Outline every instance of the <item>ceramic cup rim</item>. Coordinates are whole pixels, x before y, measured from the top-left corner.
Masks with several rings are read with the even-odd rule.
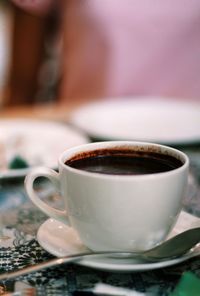
[[[128,180],[139,179],[158,178],[162,178],[168,176],[174,175],[185,170],[189,165],[189,159],[187,155],[183,152],[175,148],[165,145],[155,143],[138,141],[105,141],[101,142],[95,142],[84,144],[79,145],[68,149],[62,152],[58,160],[59,167],[63,170],[67,171],[81,175],[88,176],[92,178],[107,179],[119,179]],[[153,147],[161,149],[161,152],[166,151],[170,152],[172,156],[176,157],[175,155],[179,156],[179,157],[183,163],[181,166],[172,170],[163,172],[150,174],[132,175],[119,175],[103,174],[94,172],[90,172],[71,167],[64,163],[75,155],[80,152],[92,151],[104,148],[124,147],[128,148],[133,146],[142,147]]]

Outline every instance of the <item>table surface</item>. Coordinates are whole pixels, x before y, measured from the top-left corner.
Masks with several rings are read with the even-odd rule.
[[[16,118],[20,117],[25,118],[49,119],[58,120],[65,120],[65,122],[68,118],[68,115],[76,108],[82,105],[83,103],[75,101],[64,105],[55,103],[28,105],[17,106],[0,108],[0,118]]]
[[[73,291],[81,291],[86,290],[93,291],[95,286],[99,283],[102,283],[117,287],[125,288],[131,291],[136,291],[142,295],[169,295],[177,284],[182,274],[186,271],[192,271],[195,275],[200,275],[200,259],[196,258],[184,263],[174,266],[153,271],[139,272],[119,273],[97,270],[73,264],[46,270],[27,275],[11,281],[5,281],[0,284],[0,289],[12,290],[16,282],[20,280],[29,283],[37,288],[37,295],[73,295]],[[37,228],[47,219],[28,199],[24,190],[23,179],[13,180],[0,180],[0,220],[3,230],[3,234],[10,238],[0,243],[0,272],[17,269],[32,264],[54,257],[44,250],[38,243],[36,239]],[[25,106],[6,109],[0,111],[0,118],[33,117],[57,120],[66,120],[66,114],[69,114],[77,105],[70,105],[63,110],[62,106],[53,104],[46,106],[46,105],[31,107]],[[191,158],[191,170],[194,176],[197,187],[193,199],[186,203],[186,209],[197,216],[200,216],[200,205],[198,201],[200,194],[199,186],[200,182],[200,168],[199,164],[196,160],[200,158],[200,144],[195,147],[184,147],[184,150],[188,153]],[[53,192],[48,197],[51,202],[56,202],[57,198]],[[38,186],[46,186],[44,183]]]

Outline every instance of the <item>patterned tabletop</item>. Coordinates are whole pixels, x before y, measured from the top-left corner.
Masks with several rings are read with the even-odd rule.
[[[131,272],[121,273],[99,270],[74,264],[65,265],[29,274],[13,280],[0,282],[0,295],[5,291],[12,291],[15,285],[18,281],[27,283],[37,288],[37,295],[73,295],[78,291],[94,291],[97,284],[102,283],[114,287],[124,288],[128,291],[136,292],[131,295],[157,295],[162,296],[171,294],[180,279],[181,275],[186,271],[191,271],[195,274],[200,276],[200,258],[195,258],[184,263],[166,268],[141,272]],[[29,201],[24,191],[23,180],[0,180],[0,219],[2,235],[6,238],[0,241],[0,272],[14,270],[54,257],[39,245],[36,239],[36,234],[39,227],[47,218]],[[200,160],[199,155],[194,151],[191,155],[191,166],[192,178],[190,185],[188,197],[185,203],[185,208],[191,213],[200,217],[200,191],[198,185],[200,181]],[[58,196],[53,192],[47,183],[40,183],[36,189],[48,197],[48,202],[55,204],[59,204]],[[122,295],[127,295],[124,291]]]

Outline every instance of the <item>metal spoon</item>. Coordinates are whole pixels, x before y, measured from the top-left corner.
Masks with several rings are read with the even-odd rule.
[[[110,256],[108,257],[123,258],[135,258],[144,261],[154,262],[173,259],[181,256],[185,254],[191,250],[196,244],[200,242],[200,227],[196,228],[190,229],[177,235],[155,247],[146,251],[140,252],[121,252],[119,251],[91,252],[69,255],[59,258],[51,259],[45,262],[40,263],[30,266],[21,269],[16,271],[4,273],[0,275],[0,280],[10,279],[19,276],[34,272],[51,267],[61,265],[66,263],[70,263],[78,261],[84,258],[101,257]]]

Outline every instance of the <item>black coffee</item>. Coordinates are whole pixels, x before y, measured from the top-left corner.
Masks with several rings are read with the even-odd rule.
[[[164,172],[172,170],[177,168],[183,165],[182,161],[172,156],[161,154],[156,152],[144,151],[121,150],[111,149],[103,149],[85,153],[81,153],[66,162],[67,165],[74,168],[90,172],[94,172],[103,174],[122,175],[131,175],[152,174]]]

